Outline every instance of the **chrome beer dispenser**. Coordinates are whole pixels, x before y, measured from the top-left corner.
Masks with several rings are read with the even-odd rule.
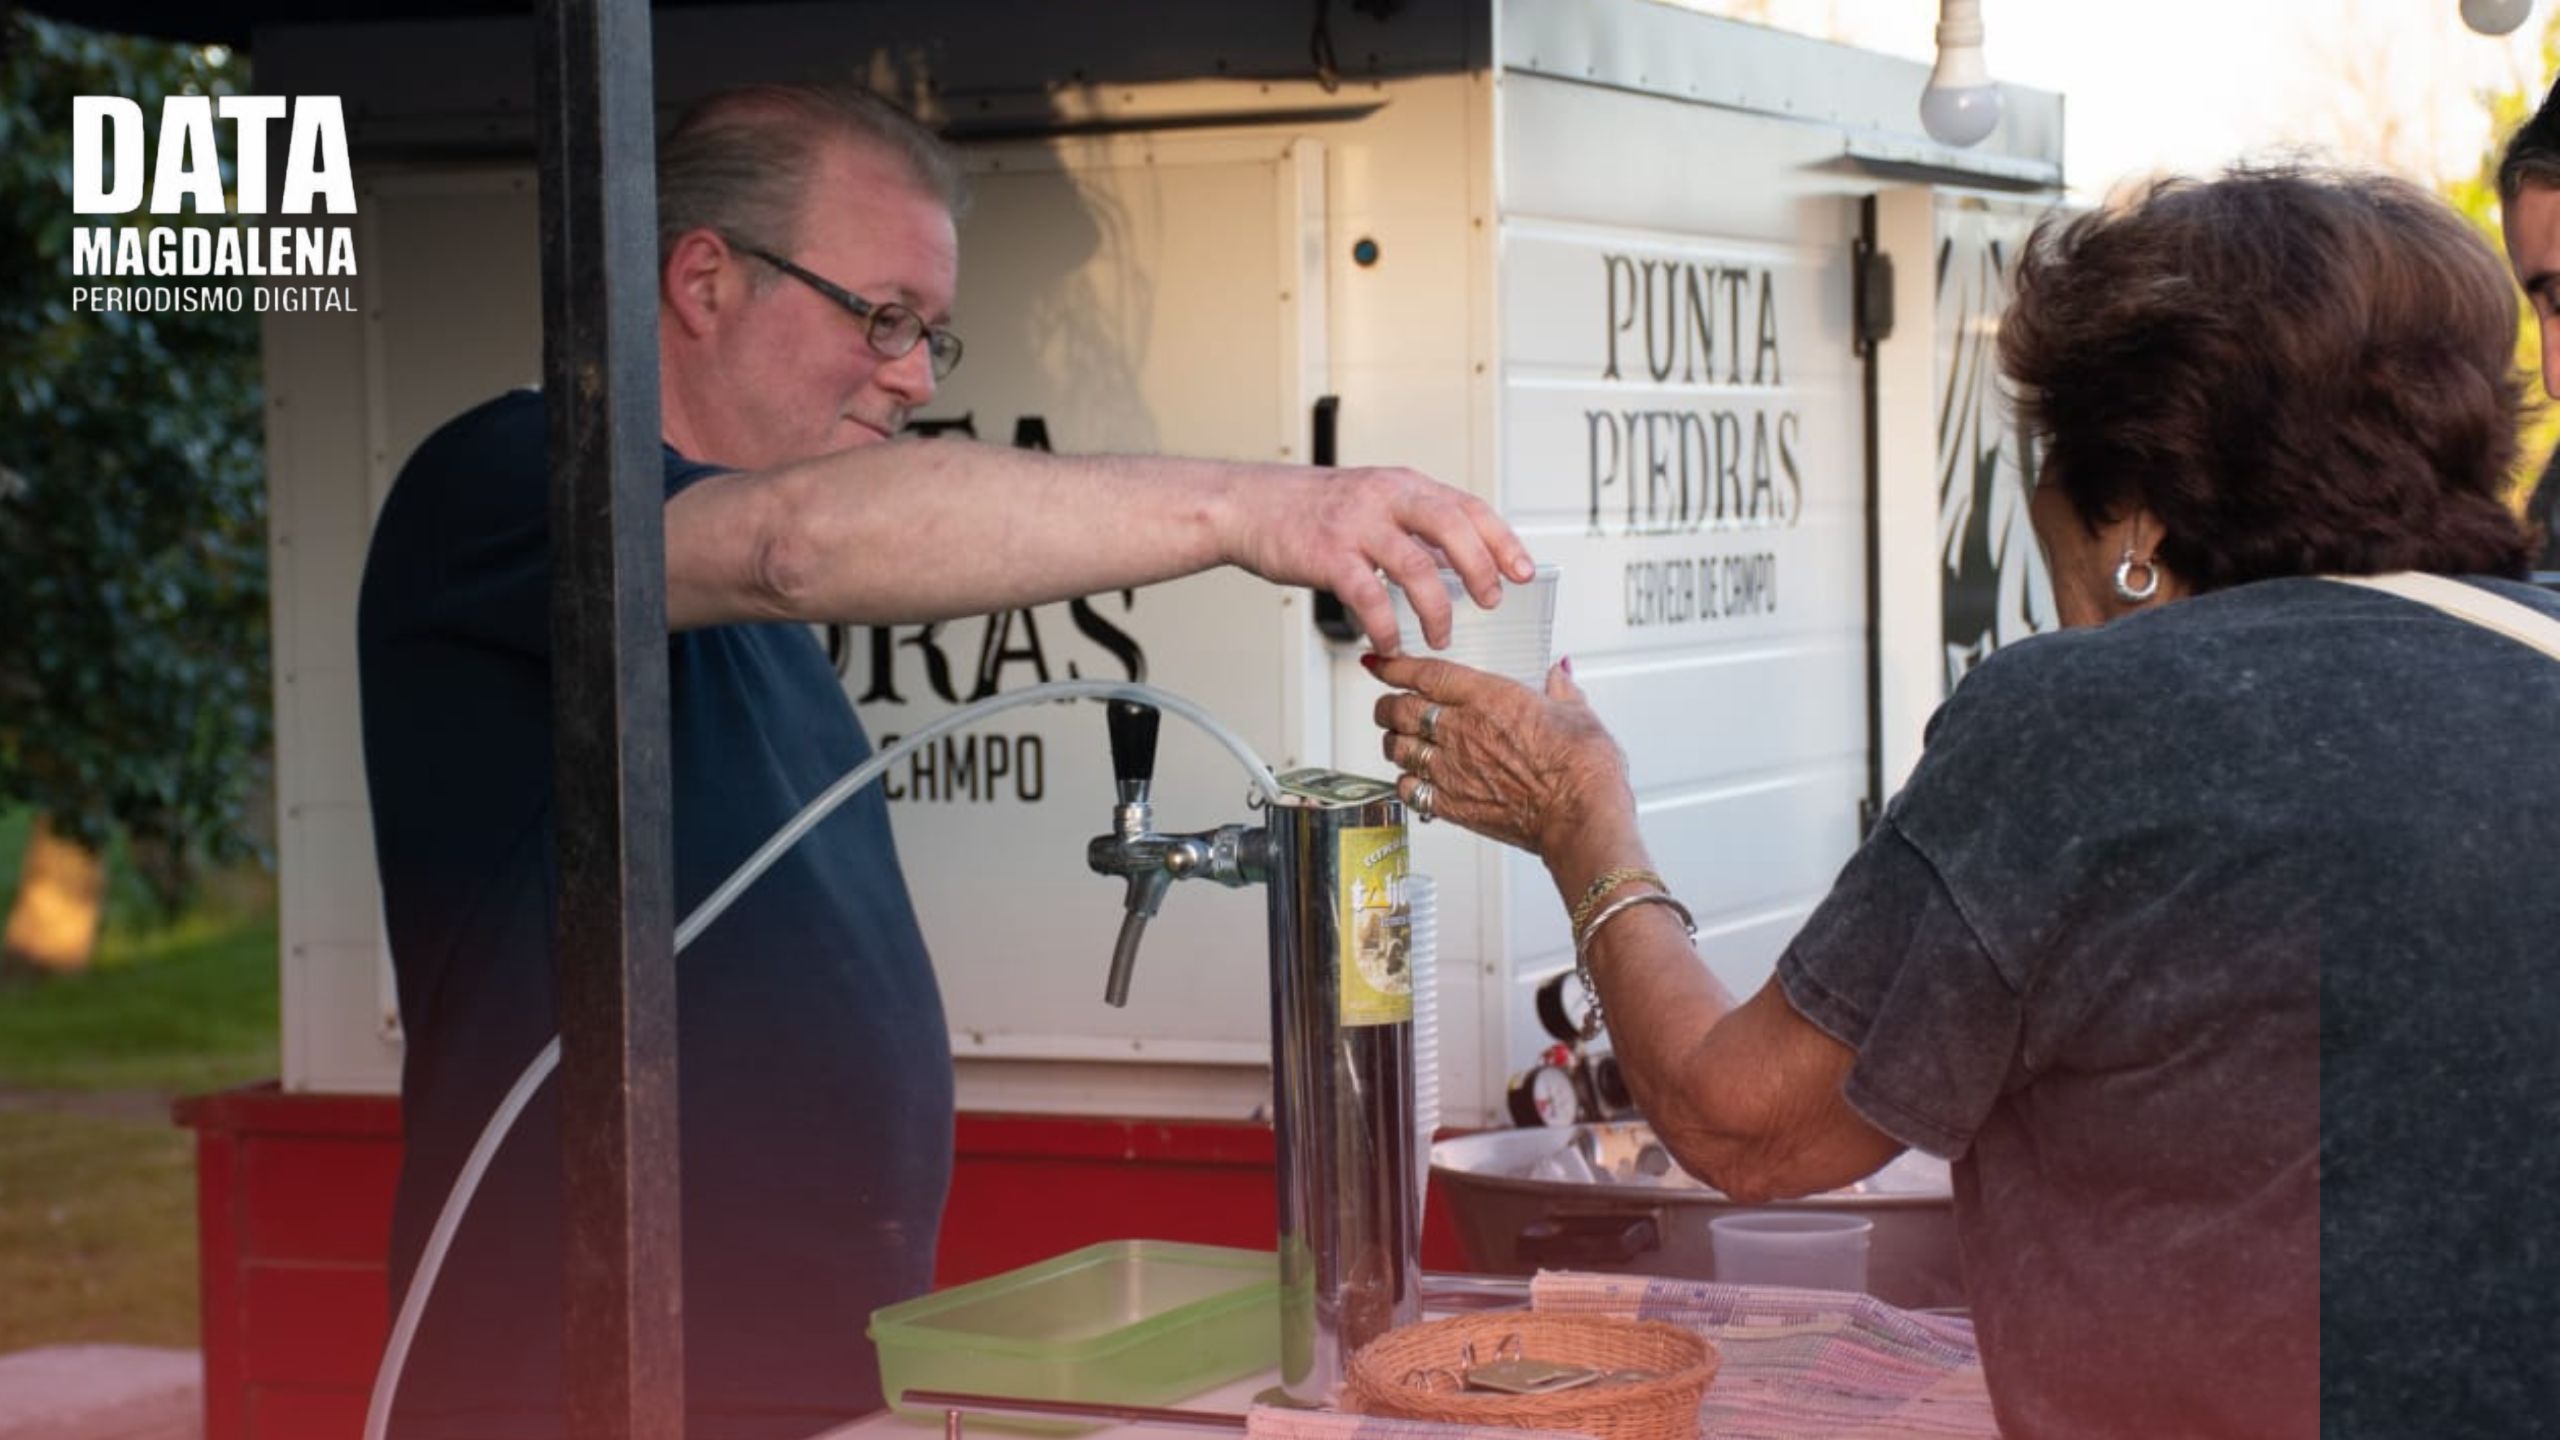
[[[1099,873],[1125,877],[1128,895],[1105,993],[1110,1004],[1124,1005],[1141,935],[1175,880],[1209,879],[1230,887],[1267,883],[1282,1316],[1282,1387],[1292,1402],[1320,1406],[1337,1397],[1351,1354],[1370,1339],[1420,1318],[1410,911],[1404,894],[1409,852],[1403,805],[1388,783],[1316,768],[1284,773],[1262,828],[1232,825],[1188,835],[1155,832],[1150,794],[1160,714],[1151,706],[1117,700],[1108,709],[1116,791],[1113,832],[1089,843],[1088,864]]]

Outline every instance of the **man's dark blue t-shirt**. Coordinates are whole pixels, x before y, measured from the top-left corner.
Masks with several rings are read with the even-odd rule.
[[[884,798],[875,787],[852,799],[793,847],[678,959],[687,1392],[694,1436],[798,1436],[879,1404],[877,1366],[862,1332],[872,1309],[927,1289],[952,1156],[952,1069],[941,1002],[895,854]],[[381,510],[363,581],[359,617],[363,731],[377,850],[407,1046],[403,1090],[406,1148],[392,1238],[395,1295],[405,1290],[439,1206],[493,1107],[556,1029],[551,931],[554,887],[545,406],[538,394],[517,391],[452,421],[418,448]],[[802,624],[751,624],[682,632],[669,638],[675,885],[679,920],[777,828],[871,750],[817,638]],[[429,1303],[395,1412],[400,1434],[551,1435],[560,1431],[561,1237],[557,1084],[522,1117],[481,1188]],[[667,450],[667,495],[718,472]]]

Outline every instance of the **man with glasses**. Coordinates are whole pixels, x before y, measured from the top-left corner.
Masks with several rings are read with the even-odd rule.
[[[660,151],[660,321],[677,913],[681,913],[870,747],[807,622],[900,623],[973,615],[1149,583],[1231,563],[1277,583],[1333,588],[1384,647],[1396,633],[1378,572],[1421,581],[1444,552],[1484,603],[1532,571],[1521,542],[1484,504],[1410,472],[1076,456],[897,436],[964,354],[952,329],[960,175],[949,152],[897,109],[856,90],[767,87],[713,98],[681,123]],[[951,1157],[953,1085],[945,1019],[875,787],[811,832],[678,965],[688,1408],[696,1436],[797,1437],[879,1405],[877,1366],[862,1331],[873,1308],[927,1289]],[[381,511],[358,616],[365,745],[385,908],[407,1042],[403,1088],[406,1152],[392,1242],[395,1286],[406,1286],[437,1210],[492,1107],[552,1032],[546,425],[540,396],[517,392],[450,422],[413,455]],[[429,1301],[394,1420],[401,1436],[556,1434],[561,1430],[559,1109],[548,1089],[500,1152]],[[1447,614],[1425,583],[1426,631],[1445,639]]]

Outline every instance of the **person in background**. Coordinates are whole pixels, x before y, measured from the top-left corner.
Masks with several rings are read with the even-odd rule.
[[[2560,657],[2410,598],[2329,577],[2442,576],[2454,600],[2551,622],[2560,598],[2523,583],[2529,546],[2504,497],[2518,442],[2515,297],[2496,255],[2446,206],[2399,180],[2280,167],[2157,183],[2115,207],[2041,224],[2022,255],[1999,355],[2044,460],[2030,503],[2064,628],[1994,652],[1933,716],[1922,760],[1754,995],[1738,1005],[1698,958],[1688,917],[1648,856],[1627,764],[1564,663],[1540,692],[1424,657],[1381,660],[1383,743],[1412,806],[1538,853],[1574,914],[1576,944],[1636,1098],[1682,1164],[1745,1202],[1849,1184],[1911,1146],[1951,1160],[1966,1287],[2000,1427],[2011,1440],[2322,1434],[2324,1397],[2403,1434],[2522,1434],[2549,1425],[2551,1319],[2560,1258],[2537,1228],[2560,1174],[2546,1116],[2560,1080],[2560,739]]]
[[[2560,401],[2560,345],[2555,345],[2554,327],[2560,324],[2560,86],[2556,86],[2535,113],[2510,138],[2495,176],[2508,259],[2539,327],[2542,385],[2548,397]],[[2527,522],[2538,543],[2537,571],[2560,572],[2560,452],[2546,464],[2527,502]]]
[[[1381,576],[1422,582],[1445,557],[1481,605],[1533,571],[1519,538],[1480,500],[1407,471],[1064,456],[899,434],[964,354],[954,327],[961,172],[943,144],[890,104],[857,89],[766,86],[711,98],[660,149],[659,281],[676,913],[680,915],[871,748],[809,622],[913,623],[1032,605],[1234,565],[1276,583],[1332,588],[1382,646],[1397,634]],[[870,789],[809,833],[688,951],[678,967],[687,1422],[694,1437],[799,1437],[879,1406],[879,1377],[864,1330],[873,1309],[928,1289],[952,1156],[953,1072],[941,999],[893,847],[885,800]],[[450,421],[410,457],[377,520],[358,613],[365,759],[404,1034],[405,1152],[393,1234],[395,1299],[410,1283],[431,1224],[491,1109],[557,1027],[549,933],[554,902],[545,402],[518,391]],[[498,1157],[429,1302],[393,1419],[400,1435],[547,1436],[562,1432],[562,1237],[557,1087],[548,1087]],[[1414,585],[1428,636],[1445,640],[1449,613],[1438,584]]]

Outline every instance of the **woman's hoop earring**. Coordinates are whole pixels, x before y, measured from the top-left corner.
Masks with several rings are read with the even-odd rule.
[[[2113,588],[2118,598],[2129,604],[2139,604],[2153,598],[2159,590],[2160,574],[2155,561],[2148,559],[2135,561],[2132,547],[2128,544],[2113,577]],[[2144,575],[2139,587],[2132,582],[2132,574],[2138,564]]]

